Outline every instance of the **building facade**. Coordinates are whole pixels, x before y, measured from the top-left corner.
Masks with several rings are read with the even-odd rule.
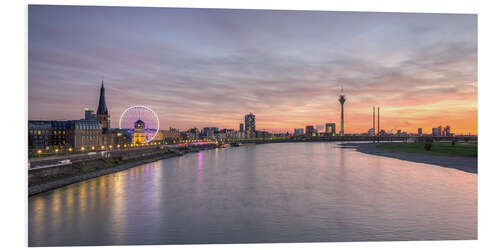
[[[302,128],[295,128],[294,131],[294,136],[299,136],[304,135],[304,129]]]
[[[97,115],[93,113],[95,112],[94,111],[87,108],[85,110],[85,118],[83,119],[88,120],[97,120]]]
[[[52,142],[51,138],[52,134],[52,127],[50,122],[44,121],[28,121],[28,148],[44,148],[50,146],[51,146]]]
[[[315,136],[316,132],[313,125],[309,125],[305,127],[305,134],[308,136]]]
[[[331,136],[336,134],[336,124],[334,123],[326,123],[325,126],[325,132],[326,134]]]
[[[249,133],[247,134],[251,134],[255,133],[256,129],[256,125],[255,116],[253,113],[248,113],[250,114],[245,115],[245,132]]]
[[[73,147],[78,148],[84,147],[85,148],[97,147],[102,144],[102,125],[96,120],[77,120],[75,121],[70,121],[69,128],[72,128],[68,131],[70,136],[70,143]]]
[[[160,130],[157,135],[156,140],[163,141],[173,141],[181,139],[181,135],[180,131],[172,128],[168,129],[170,130]]]

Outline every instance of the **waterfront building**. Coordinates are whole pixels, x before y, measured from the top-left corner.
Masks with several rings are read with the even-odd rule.
[[[432,128],[432,135],[435,136],[442,136],[442,126],[439,126],[435,128]]]
[[[325,127],[325,131],[326,135],[331,136],[336,134],[336,124],[334,123],[326,123]]]
[[[346,100],[345,96],[343,92],[343,87],[341,90],[341,94],[339,98],[339,101],[341,105],[341,121],[340,136],[344,136],[344,104]]]
[[[311,136],[315,135],[316,131],[315,132],[314,126],[310,125],[309,125],[305,127],[305,133],[307,136]]]
[[[109,115],[105,100],[105,90],[103,84],[103,80],[100,91],[100,94],[97,112],[97,118],[98,120],[102,125],[103,132],[110,128],[110,115]]]
[[[134,134],[124,129],[120,130],[120,129],[115,128],[113,129],[109,129],[104,133],[102,133],[102,141],[101,145],[106,146],[104,147],[109,148],[109,146],[113,146],[125,144],[129,144],[133,143],[134,135]]]
[[[449,125],[447,125],[443,130],[443,136],[452,136],[451,131],[451,129]]]
[[[195,139],[199,139],[200,131],[196,128],[192,128],[185,131],[185,139],[193,140]]]
[[[50,148],[75,147],[84,147],[97,146],[102,144],[102,125],[96,120],[86,120],[82,119],[82,120],[56,121],[57,120],[47,121],[28,121],[28,142],[29,148],[49,147]]]
[[[96,114],[92,113],[95,111],[88,109],[90,108],[85,108],[85,115],[84,119],[87,120],[97,120],[97,118]]]
[[[268,138],[272,136],[272,134],[266,131],[260,131],[256,130],[254,134],[255,134],[255,137],[260,138]]]
[[[102,144],[102,125],[96,120],[77,120],[73,121],[70,121],[69,125],[68,134],[69,144],[76,148],[98,146]]]
[[[147,140],[145,129],[146,129],[145,124],[142,120],[137,120],[134,124],[133,143],[136,144],[144,144],[148,141]]]
[[[256,125],[255,116],[253,113],[248,113],[250,114],[245,115],[245,132],[249,133],[247,134],[251,134],[255,133],[256,129]]]
[[[51,134],[51,141],[50,145],[52,146],[59,147],[66,146],[67,144],[71,145],[71,143],[73,140],[73,135],[72,131],[74,128],[72,121],[58,121],[52,120],[54,121],[47,121],[51,126],[52,131]]]
[[[202,131],[202,137],[209,139],[215,139],[215,134],[218,133],[219,129],[216,127],[204,127]]]
[[[73,136],[72,129],[75,129],[71,125],[71,121],[57,121],[53,120],[51,121],[30,120],[28,123],[28,148],[55,147],[60,147],[68,145],[71,145],[72,137]]]
[[[216,134],[216,138],[233,138],[237,137],[237,132],[233,129],[222,129]]]
[[[299,136],[304,135],[304,128],[295,128],[294,131],[294,136]]]
[[[180,131],[173,128],[168,129],[170,130],[162,130],[158,131],[157,135],[156,140],[161,141],[172,141],[181,139],[181,135]]]
[[[44,148],[48,146],[51,146],[51,141],[52,127],[50,122],[42,121],[28,121],[28,147],[31,148]]]

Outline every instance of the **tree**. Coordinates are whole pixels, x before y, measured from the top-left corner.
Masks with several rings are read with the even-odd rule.
[[[430,151],[432,146],[433,140],[433,138],[431,137],[426,137],[424,141],[424,147],[426,151]]]

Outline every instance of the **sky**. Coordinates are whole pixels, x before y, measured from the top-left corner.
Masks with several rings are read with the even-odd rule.
[[[118,127],[119,116],[128,106],[145,104],[158,114],[162,129],[174,128],[185,129],[195,127],[200,128],[212,126],[238,129],[245,115],[251,112],[256,114],[256,129],[274,132],[292,131],[296,128],[333,122],[340,128],[340,106],[338,99],[342,87],[347,100],[344,106],[345,118],[345,133],[365,132],[372,127],[372,106],[380,107],[380,128],[389,131],[401,130],[415,133],[419,127],[430,134],[432,127],[450,125],[454,133],[477,133],[477,16],[469,14],[442,14],[261,10],[63,6],[29,5],[28,10],[28,118],[40,120],[67,120],[84,118],[84,108],[97,109],[100,84],[103,79],[106,90],[106,103],[111,116],[111,127]]]

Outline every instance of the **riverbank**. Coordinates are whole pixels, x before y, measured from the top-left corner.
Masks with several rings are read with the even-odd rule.
[[[95,160],[72,165],[68,167],[72,172],[39,177],[29,178],[28,187],[28,196],[32,196],[37,194],[55,189],[78,182],[121,171],[141,165],[177,156],[181,156],[187,153],[198,152],[202,150],[212,149],[216,147],[208,147],[204,148],[187,148],[181,151],[171,152],[164,152],[154,155],[150,155],[143,157],[133,158],[125,160],[117,158]]]
[[[341,146],[344,147],[355,148],[358,152],[380,156],[394,158],[407,161],[436,165],[443,167],[452,168],[466,172],[471,173],[477,174],[477,157],[455,156],[451,156],[431,154],[404,152],[391,149],[387,149],[377,148],[377,144],[371,143],[342,143]]]

